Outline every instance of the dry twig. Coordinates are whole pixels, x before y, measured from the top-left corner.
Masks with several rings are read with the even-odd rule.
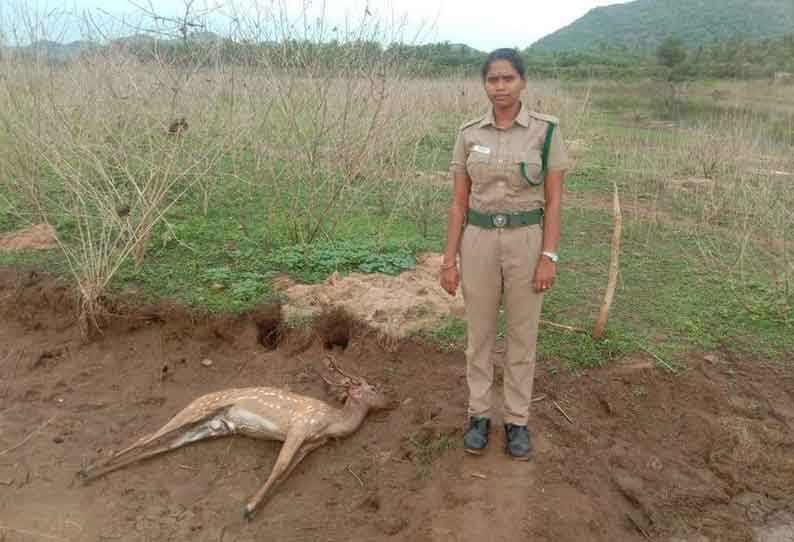
[[[564,330],[569,331],[583,333],[587,333],[587,330],[578,327],[565,325],[545,320],[540,320],[539,323],[546,326]]]
[[[569,423],[573,424],[574,422],[570,416],[566,413],[558,403],[558,402],[554,400],[552,401],[556,409],[567,419]]]
[[[630,521],[640,534],[641,533],[647,540],[653,540],[650,536],[634,518],[629,514],[627,514],[627,518],[628,517]]]
[[[13,528],[2,524],[0,524],[0,533],[5,531],[18,533],[24,535],[36,537],[61,542],[70,542],[69,539],[59,537],[35,531],[30,530]]]
[[[364,484],[360,477],[351,469],[349,465],[345,468],[359,483],[362,488],[364,487]]]
[[[661,365],[670,372],[674,374],[678,374],[678,371],[675,367],[655,353],[641,344],[640,343],[636,343],[638,347],[651,356]]]
[[[53,416],[42,424],[21,441],[17,444],[0,452],[0,457],[1,457],[19,448],[25,444],[50,423],[54,420],[56,416]]]

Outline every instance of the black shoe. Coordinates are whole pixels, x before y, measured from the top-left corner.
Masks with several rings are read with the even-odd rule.
[[[516,460],[526,461],[530,459],[532,454],[532,449],[529,432],[526,426],[511,424],[505,424],[506,444],[506,453]]]
[[[464,451],[472,454],[479,455],[487,447],[490,427],[490,418],[471,417],[469,427],[464,436]]]

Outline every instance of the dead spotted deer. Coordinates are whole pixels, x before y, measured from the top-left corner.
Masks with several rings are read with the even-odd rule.
[[[361,378],[347,375],[329,355],[326,359],[328,377],[320,375],[328,384],[341,389],[344,408],[336,408],[320,400],[270,387],[231,389],[207,394],[195,400],[157,431],[141,438],[130,446],[112,455],[108,460],[84,469],[80,473],[87,482],[137,461],[170,451],[200,440],[235,435],[243,435],[259,439],[281,440],[283,444],[267,482],[250,498],[244,509],[244,516],[249,520],[260,504],[293,470],[309,453],[325,444],[329,439],[347,436],[357,430],[369,411],[387,408],[388,402],[384,394]]]

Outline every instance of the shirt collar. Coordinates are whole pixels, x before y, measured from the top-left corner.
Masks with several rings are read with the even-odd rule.
[[[529,111],[525,107],[522,101],[520,110],[514,122],[525,128],[529,127],[530,121]],[[491,108],[479,124],[480,129],[488,126],[496,126],[493,112],[493,108]]]

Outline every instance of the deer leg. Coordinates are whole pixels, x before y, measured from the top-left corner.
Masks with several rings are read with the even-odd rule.
[[[80,472],[85,481],[92,480],[119,469],[132,463],[158,455],[204,439],[221,437],[235,434],[235,428],[233,424],[227,422],[220,415],[196,424],[189,428],[182,427],[153,439],[149,436],[142,438],[135,444],[110,457],[103,465],[86,469]],[[173,440],[165,444],[151,448],[153,441],[159,441],[174,434]]]
[[[282,475],[287,472],[296,454],[299,450],[304,441],[305,437],[298,428],[294,428],[287,436],[281,449],[271,472],[266,482],[251,498],[246,505],[243,512],[245,518],[250,520],[253,516],[255,510],[265,498],[268,493]]]
[[[327,443],[328,439],[323,439],[318,441],[303,444],[296,454],[292,461],[282,475],[276,480],[271,488],[271,491],[275,491],[278,486],[288,478],[293,471],[308,454]]]

